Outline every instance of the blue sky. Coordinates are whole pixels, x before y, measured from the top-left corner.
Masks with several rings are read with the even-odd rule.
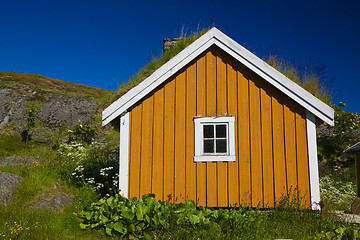
[[[308,0],[296,1],[210,1],[126,1],[94,0],[32,1],[14,0],[1,2],[0,39],[0,70],[35,73],[47,76],[107,89],[115,90],[119,84],[133,75],[154,56],[161,56],[163,38],[179,37],[183,29],[190,32],[198,27],[215,26],[240,44],[259,55],[272,49],[281,57],[299,65],[309,63],[326,65],[326,74],[329,78],[328,84],[334,96],[334,103],[346,102],[345,110],[360,113],[360,78],[357,71],[360,67],[360,1],[312,1]]]

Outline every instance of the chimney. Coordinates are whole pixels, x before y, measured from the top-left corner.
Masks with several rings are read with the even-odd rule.
[[[182,37],[178,37],[180,38],[175,38],[171,39],[167,38],[163,39],[163,52],[167,51],[168,50],[172,47],[176,45],[178,41],[182,39]]]

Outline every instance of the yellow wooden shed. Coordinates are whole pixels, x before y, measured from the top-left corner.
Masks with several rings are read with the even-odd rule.
[[[241,204],[256,207],[273,207],[275,202],[290,194],[299,194],[309,208],[319,209],[317,204],[320,199],[316,140],[316,119],[331,125],[334,123],[334,110],[270,66],[214,27],[206,33],[166,63],[146,79],[117,100],[103,111],[103,126],[120,117],[120,193],[127,197],[139,197],[147,193],[154,193],[157,199],[178,202],[188,199],[194,200],[198,205],[212,207],[228,207]]]

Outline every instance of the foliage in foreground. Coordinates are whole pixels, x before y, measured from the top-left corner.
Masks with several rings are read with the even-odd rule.
[[[350,212],[351,208],[351,203],[355,200],[357,196],[356,191],[356,183],[355,168],[354,163],[349,169],[340,171],[340,169],[336,167],[330,172],[323,176],[320,176],[320,189],[321,199],[324,203],[326,208],[330,210],[342,210]]]
[[[193,227],[199,226],[203,227],[210,224],[219,223],[233,219],[240,222],[243,225],[249,225],[254,221],[253,213],[246,213],[246,211],[231,211],[226,209],[212,210],[208,208],[197,207],[193,201],[189,200],[184,203],[174,204],[164,201],[156,201],[153,194],[144,195],[141,199],[132,198],[128,199],[117,194],[107,199],[103,198],[98,202],[92,204],[91,208],[87,211],[82,211],[80,217],[82,221],[81,226],[83,229],[105,228],[108,235],[118,234],[124,237],[132,236],[138,238],[144,237],[150,239],[153,231],[158,229],[161,230],[169,230],[171,222],[181,226],[185,225]]]
[[[109,198],[104,198],[94,203],[88,208],[79,214],[81,228],[101,230],[110,236],[124,238],[136,239],[140,238],[151,239],[237,239],[267,239],[282,238],[305,239],[313,238],[322,239],[334,239],[323,237],[330,236],[334,231],[336,236],[340,236],[336,229],[342,228],[349,232],[356,232],[358,228],[341,223],[336,223],[329,215],[319,216],[317,212],[306,210],[287,208],[279,208],[268,211],[260,211],[243,207],[215,209],[211,208],[197,207],[193,201],[189,200],[183,203],[175,204],[164,201],[156,201],[153,194],[146,194],[140,199],[128,199],[117,194]]]

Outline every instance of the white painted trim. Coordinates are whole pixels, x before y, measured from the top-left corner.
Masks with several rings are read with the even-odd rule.
[[[238,44],[237,43],[233,49],[229,49],[230,43],[226,42],[217,42],[216,45],[243,64],[258,75],[275,87],[298,103],[306,109],[314,114],[318,117],[332,126],[334,125],[334,110],[326,104],[314,96],[297,84],[291,80],[259,58]],[[236,43],[225,35],[223,35],[229,39],[226,40]]]
[[[232,162],[236,161],[236,157],[234,156],[216,156],[211,155],[207,156],[194,156],[194,162],[229,162],[233,161]]]
[[[217,28],[213,28],[206,33],[166,63],[145,80],[129,91],[103,111],[103,126],[110,122],[130,107],[135,104],[157,87],[176,73],[183,67],[213,45],[217,46],[232,56],[247,67],[263,78],[275,87],[298,103],[313,114],[330,125],[334,125],[334,110],[279,72],[221,32]]]
[[[128,183],[129,161],[129,113],[127,112],[120,116],[120,138],[119,159],[119,186],[120,194],[125,197],[128,197]]]
[[[181,52],[170,60],[151,75],[146,79],[130,90],[107,108],[103,111],[102,118],[103,122],[102,125],[104,126],[110,122],[123,112],[136,103],[157,87],[176,73],[187,64],[198,56],[212,45],[214,45],[214,39],[210,39],[206,41],[199,42],[204,45],[199,46],[195,46],[191,45],[186,48]],[[192,47],[189,49],[187,48]]]
[[[315,115],[307,111],[306,117],[307,135],[308,152],[309,166],[310,187],[310,191],[312,208],[314,210],[320,210],[320,204],[319,206],[320,198],[319,177],[318,168],[317,147],[316,130]]]
[[[224,161],[235,161],[235,129],[234,127],[235,117],[231,116],[217,116],[213,117],[194,117],[195,143],[195,151],[194,162],[201,162]],[[205,155],[203,152],[203,125],[210,123],[226,123],[228,126],[227,136],[228,142],[227,148],[228,155]]]

